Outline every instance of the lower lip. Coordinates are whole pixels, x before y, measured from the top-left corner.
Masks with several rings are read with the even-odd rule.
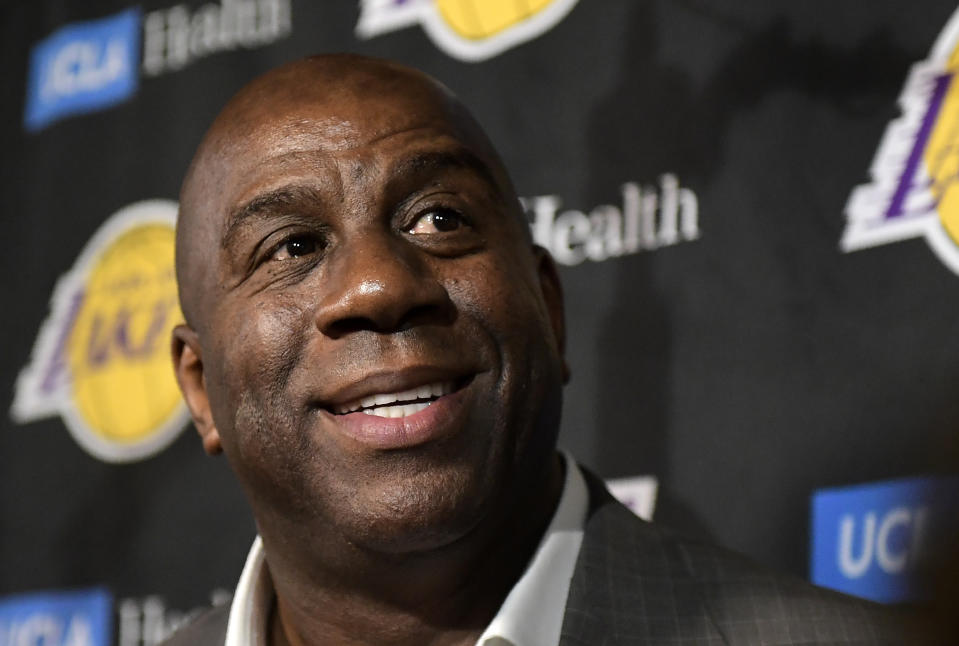
[[[428,407],[409,416],[397,418],[387,418],[360,412],[337,415],[327,413],[342,434],[370,448],[384,450],[409,448],[435,440],[450,434],[456,426],[455,421],[462,408],[466,387],[455,392],[440,397],[432,402]]]

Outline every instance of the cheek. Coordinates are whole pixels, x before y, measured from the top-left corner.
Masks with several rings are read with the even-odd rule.
[[[282,404],[289,377],[299,358],[304,334],[304,311],[291,300],[276,301],[256,300],[248,307],[238,308],[222,319],[217,345],[221,359],[213,363],[220,371],[215,376],[216,387],[209,383],[215,420],[225,443],[240,449],[272,436],[289,421],[277,418],[287,416],[290,407]],[[264,427],[269,427],[271,433],[263,433]]]
[[[455,281],[456,299],[461,303],[461,307],[478,320],[503,343],[524,343],[530,340],[542,339],[548,328],[548,319],[543,298],[535,278],[524,264],[510,256],[490,255],[477,260],[466,276]]]
[[[528,267],[511,255],[491,255],[475,259],[472,266],[447,283],[450,294],[460,311],[474,328],[471,334],[486,337],[498,368],[498,397],[509,399],[518,395],[517,390],[525,390],[531,385],[536,389],[546,374],[558,365],[558,355],[546,306],[537,280]]]
[[[485,408],[493,413],[493,428],[490,434],[493,450],[501,454],[497,464],[509,465],[513,473],[541,474],[554,450],[561,406],[562,364],[538,278],[524,262],[503,256],[492,256],[472,269],[469,275],[483,279],[461,278],[457,287],[469,317],[488,341],[496,358],[495,380]],[[498,478],[510,477],[501,471],[497,471]]]

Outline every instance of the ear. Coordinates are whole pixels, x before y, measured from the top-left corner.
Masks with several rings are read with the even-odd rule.
[[[188,325],[179,324],[172,331],[172,354],[177,381],[198,432],[201,437],[204,449],[211,456],[222,452],[221,440],[212,417],[203,368],[202,356],[198,336]]]
[[[533,248],[541,291],[544,297],[562,367],[563,382],[568,384],[571,372],[565,357],[565,320],[562,288],[556,265],[548,251],[535,244]]]

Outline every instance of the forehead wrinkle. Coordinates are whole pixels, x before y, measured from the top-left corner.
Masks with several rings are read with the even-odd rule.
[[[310,151],[319,150],[332,152],[352,149],[362,144],[360,136],[361,132],[351,120],[333,116],[319,118],[294,114],[283,117],[272,115],[272,120],[266,120],[238,129],[238,133],[233,135],[239,140],[250,139],[259,139],[258,145],[265,157],[276,157],[285,155],[289,151]]]

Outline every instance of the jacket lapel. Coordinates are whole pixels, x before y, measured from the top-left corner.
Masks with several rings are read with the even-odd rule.
[[[571,583],[559,646],[632,645],[690,643],[709,645],[725,644],[706,611],[695,581],[690,575],[682,550],[656,527],[638,518],[611,496],[601,481],[584,469],[590,496],[590,507],[584,529],[584,538]]]

